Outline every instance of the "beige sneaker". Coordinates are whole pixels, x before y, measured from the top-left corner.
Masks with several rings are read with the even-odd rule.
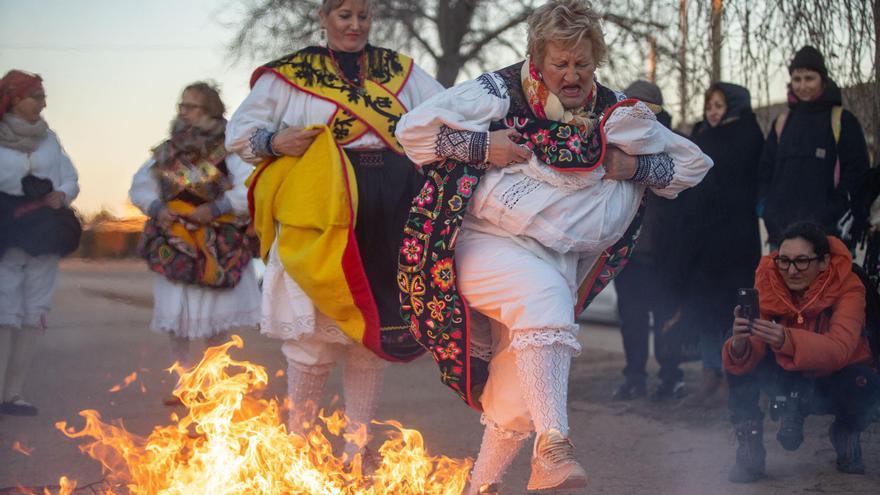
[[[573,444],[556,429],[550,429],[539,436],[536,442],[531,464],[531,474],[528,484],[528,490],[541,492],[547,490],[584,488],[587,484],[587,476],[584,470],[575,458]]]

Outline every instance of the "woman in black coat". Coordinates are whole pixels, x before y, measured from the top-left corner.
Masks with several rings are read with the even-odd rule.
[[[807,46],[798,51],[789,67],[790,77],[788,100],[788,110],[778,117],[767,138],[759,172],[761,207],[771,243],[776,243],[780,233],[793,223],[800,221],[812,221],[823,226],[828,234],[838,236],[852,249],[855,240],[850,235],[852,198],[859,179],[869,166],[869,157],[862,128],[855,116],[842,108],[841,90],[829,77],[822,54],[813,47]]]
[[[705,94],[704,120],[695,125],[691,138],[716,163],[700,185],[681,194],[684,208],[682,250],[687,253],[687,262],[680,265],[685,268],[682,323],[699,334],[703,374],[701,386],[686,401],[693,405],[700,405],[715,394],[721,383],[722,372],[721,349],[724,334],[730,325],[732,311],[736,304],[736,288],[753,286],[754,272],[761,254],[758,220],[756,212],[758,166],[764,143],[764,138],[751,107],[749,90],[734,84],[720,82],[711,86]]]

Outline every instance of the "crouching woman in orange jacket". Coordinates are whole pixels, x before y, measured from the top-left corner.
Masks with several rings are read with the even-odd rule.
[[[729,405],[738,443],[736,462],[728,477],[735,482],[751,482],[763,475],[765,462],[763,442],[763,414],[759,406],[760,391],[765,390],[771,398],[771,416],[781,422],[776,438],[786,450],[796,450],[803,440],[804,416],[811,414],[835,414],[829,435],[837,455],[838,471],[854,474],[864,473],[859,434],[869,425],[880,394],[880,383],[867,339],[863,334],[865,319],[865,287],[852,268],[852,258],[846,246],[837,238],[826,237],[820,226],[810,223],[792,225],[783,235],[778,251],[762,258],[756,273],[760,315],[753,320],[743,319],[738,306],[731,336],[725,343],[722,355],[730,389]]]

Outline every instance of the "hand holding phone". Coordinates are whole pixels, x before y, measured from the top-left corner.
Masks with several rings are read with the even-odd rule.
[[[758,318],[760,314],[757,289],[751,288],[741,288],[737,290],[737,304],[739,307],[741,317],[752,321]]]

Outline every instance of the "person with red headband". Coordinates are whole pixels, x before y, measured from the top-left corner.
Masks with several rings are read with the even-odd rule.
[[[0,81],[0,391],[2,398],[0,413],[12,415],[30,416],[37,415],[38,409],[24,399],[22,393],[27,371],[35,351],[36,339],[45,330],[56,282],[60,257],[78,248],[81,227],[76,216],[69,206],[79,192],[77,172],[56,136],[40,114],[46,106],[46,94],[39,75],[11,69]]]

